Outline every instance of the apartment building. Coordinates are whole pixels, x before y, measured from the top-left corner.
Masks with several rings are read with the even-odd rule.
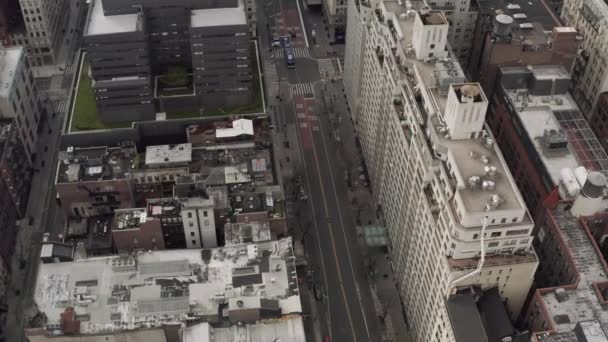
[[[25,48],[21,47],[0,48],[0,118],[5,119],[13,119],[20,138],[30,162],[33,160],[36,152],[38,137],[37,131],[39,122],[44,115],[46,115],[46,111],[39,99],[38,92],[34,79],[30,69],[30,65],[26,57]]]
[[[546,219],[542,221],[538,236],[541,241],[538,252],[541,261],[536,278],[537,287],[525,316],[525,323],[533,335],[532,342],[583,341],[594,341],[603,342],[608,341],[607,317],[604,308],[606,304],[606,290],[608,283],[605,249],[600,248],[604,243],[607,225],[606,214],[601,208],[602,197],[607,184],[605,175],[591,171],[579,195],[572,201],[554,203],[546,209]]]
[[[579,52],[576,57],[574,66],[571,72],[573,78],[571,86],[572,93],[587,118],[592,114],[597,107],[597,103],[601,93],[608,91],[608,72],[607,68],[608,48],[606,37],[608,33],[608,4],[600,0],[570,0],[564,1],[561,13],[561,18],[565,24],[575,28],[582,39]]]
[[[182,221],[184,225],[184,233],[186,237],[187,248],[212,248],[218,246],[214,212],[215,204],[213,198],[192,197],[188,198],[183,198],[179,200],[181,208]]]
[[[87,59],[90,64],[99,117],[104,122],[154,120],[156,113],[177,110],[181,111],[222,108],[250,103],[252,96],[252,77],[250,59],[249,29],[246,10],[241,0],[203,1],[184,0],[179,2],[168,1],[147,2],[133,1],[96,0],[91,3],[84,35],[84,42],[87,49]],[[178,84],[166,80],[176,68],[180,70]]]
[[[363,64],[363,56],[365,52],[365,45],[367,41],[367,22],[371,17],[372,6],[370,2],[354,0],[347,6],[348,15],[348,19],[351,24],[347,25],[346,41],[345,48],[343,81],[345,90],[351,111],[351,116],[354,121],[358,120],[360,92],[360,86]]]
[[[462,287],[477,285],[483,288],[497,286],[511,318],[519,316],[539,261],[531,246],[533,221],[504,159],[489,130],[484,124],[488,101],[479,83],[467,83],[456,57],[447,46],[449,23],[443,12],[427,8],[423,2],[412,1],[410,10],[395,1],[383,1],[373,5],[367,20],[348,20],[364,27],[366,40],[361,60],[348,60],[363,66],[359,84],[350,85],[361,94],[356,123],[373,190],[389,234],[389,250],[406,315],[409,319],[414,339],[420,341],[455,341],[445,301],[448,297]]]
[[[478,3],[473,0],[436,0],[427,2],[428,6],[435,10],[442,10],[450,23],[448,34],[448,41],[454,54],[463,68],[467,67],[472,47],[474,43],[473,39],[476,23],[478,19],[480,9]],[[409,1],[405,1],[407,9]]]
[[[480,82],[488,97],[492,99],[497,83],[498,71],[500,67],[504,67],[548,65],[561,65],[567,70],[571,70],[579,44],[578,32],[572,27],[564,27],[557,16],[550,11],[541,1],[531,2],[520,0],[505,2],[493,0],[477,0],[477,4],[480,14],[474,30],[473,45],[467,70],[469,77],[473,80]]]
[[[545,211],[543,202],[558,187],[562,188],[561,195],[563,199],[572,198],[583,185],[587,172],[597,171],[608,175],[608,157],[573,98],[568,91],[570,76],[562,66],[538,66],[534,67],[505,67],[500,69],[498,88],[487,121],[492,130],[527,205],[536,221]]]
[[[608,92],[606,93],[602,93],[598,99],[598,103],[589,121],[591,123],[591,127],[594,131],[595,135],[598,137],[600,142],[606,150],[608,147]]]
[[[23,17],[20,12],[19,0],[7,0],[0,3],[0,43],[4,46],[13,45],[11,34],[16,31],[24,27]]]

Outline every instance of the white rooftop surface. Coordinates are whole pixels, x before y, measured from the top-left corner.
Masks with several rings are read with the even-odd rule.
[[[292,278],[291,271],[295,270],[291,237],[281,240],[211,249],[209,264],[203,262],[201,249],[155,251],[137,254],[134,260],[118,256],[84,259],[72,262],[41,264],[37,280],[35,298],[39,308],[48,318],[48,325],[59,323],[60,315],[68,306],[74,306],[77,315],[89,315],[88,320],[81,321],[81,334],[89,334],[158,326],[162,325],[158,318],[162,316],[165,323],[174,323],[186,321],[186,315],[217,316],[220,304],[236,298],[250,299],[261,298],[278,300],[282,315],[300,314],[302,310],[297,288],[297,279]],[[248,282],[241,286],[233,286],[235,269],[253,265],[259,270],[260,282]],[[262,258],[265,252],[269,256]]]
[[[574,169],[579,166],[581,166],[576,157],[574,152],[570,150],[571,146],[568,146],[569,150],[558,153],[547,154],[543,152],[542,139],[545,129],[554,129],[558,130],[561,128],[553,112],[557,110],[578,110],[578,107],[571,96],[567,94],[554,95],[554,100],[548,103],[541,101],[547,96],[535,96],[529,95],[528,100],[528,105],[523,110],[520,106],[522,102],[516,95],[516,90],[508,90],[510,99],[515,105],[520,119],[530,138],[533,142],[534,146],[552,179],[554,185],[558,185],[561,179],[560,172],[563,168],[569,168]],[[557,104],[555,99],[561,99],[561,104]]]
[[[201,9],[191,11],[191,26],[195,28],[202,27],[247,25],[246,15],[241,1],[239,1],[239,7],[223,8]]]
[[[239,119],[232,122],[233,127],[229,128],[220,128],[216,129],[216,138],[234,137],[242,135],[254,135],[253,121],[248,119]]]
[[[102,0],[92,0],[89,19],[85,35],[98,35],[131,32],[139,31],[138,22],[139,24],[139,14],[127,14],[121,15],[105,16],[103,10]]]
[[[266,241],[271,240],[272,237],[269,222],[239,222],[237,223],[228,223],[224,224],[225,240],[226,245],[232,245],[245,243],[249,241],[251,242]]]
[[[24,50],[20,45],[15,47],[0,47],[0,97],[9,97],[12,86],[15,79],[15,75],[19,66],[19,62]]]
[[[176,163],[187,163],[192,161],[192,144],[188,143],[183,144],[171,145],[163,145],[149,146],[146,148],[145,159],[145,165],[156,165]]]

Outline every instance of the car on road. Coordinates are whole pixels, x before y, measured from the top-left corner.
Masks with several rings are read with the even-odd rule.
[[[290,41],[288,37],[281,37],[281,44],[284,48],[288,48],[291,47]]]
[[[273,41],[272,42],[272,46],[275,47],[281,47],[282,44],[281,39],[277,38],[279,37],[274,37]]]
[[[286,64],[288,68],[295,68],[295,58],[291,49],[292,48],[284,48],[284,53]]]
[[[321,284],[317,283],[315,285],[314,283],[313,289],[314,295],[316,300],[319,301],[323,300],[324,294],[323,295],[323,290]]]

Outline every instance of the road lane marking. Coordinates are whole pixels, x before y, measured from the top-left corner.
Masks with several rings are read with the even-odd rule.
[[[325,291],[327,299],[327,312],[328,326],[330,338],[332,337],[331,322],[331,312],[329,308],[329,304],[330,300],[328,288],[327,283],[327,272],[325,267],[325,263],[323,255],[323,251],[320,244],[321,239],[320,238],[318,225],[316,220],[312,220],[314,225],[317,242],[316,244],[319,250],[319,255],[321,259],[321,265],[323,270],[323,274],[325,286]],[[299,138],[300,142],[298,145],[302,158],[302,160],[306,177],[306,184],[308,188],[308,193],[310,193],[310,178],[308,173],[308,169],[304,155],[304,150],[302,144],[302,136],[299,128],[296,132]],[[317,217],[314,205],[312,205],[312,196],[309,196],[308,203],[310,205],[313,215],[313,217]],[[299,100],[305,101],[303,96],[297,96],[299,97],[294,97],[293,101],[298,105],[300,104],[296,102]]]
[[[342,277],[342,272],[340,266],[338,262],[338,256],[336,250],[335,239],[333,233],[331,222],[327,222],[328,228],[329,233],[332,246],[332,250],[335,260],[336,265],[338,272],[338,276],[343,299],[344,301],[351,330],[354,341],[357,341],[357,337],[354,330],[354,325],[352,319],[350,308],[346,297],[343,278]],[[323,184],[321,181],[322,175],[319,164],[319,160],[314,141],[314,137],[312,140],[313,154],[318,175],[318,179],[321,191],[322,196],[323,204],[327,217],[329,217],[329,211],[327,201]],[[364,319],[365,320],[364,312],[362,312]],[[366,324],[366,330],[367,328],[367,322]]]

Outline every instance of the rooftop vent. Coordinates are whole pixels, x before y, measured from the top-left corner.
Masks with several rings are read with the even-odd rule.
[[[562,150],[567,148],[568,144],[567,136],[565,132],[561,130],[551,129],[545,129],[543,137],[543,141],[545,149],[553,151],[556,150]]]
[[[484,164],[488,164],[490,160],[488,156],[484,155],[481,156],[481,160]]]
[[[480,188],[479,187],[481,183],[481,178],[478,176],[472,176],[468,178],[468,182],[469,188],[474,189]]]
[[[568,295],[565,289],[563,288],[559,288],[555,289],[555,295],[557,300],[561,303],[567,300],[568,299]]]
[[[496,184],[494,181],[488,180],[484,180],[482,183],[482,189],[485,191],[490,191],[495,189]]]
[[[485,166],[484,168],[484,172],[486,176],[493,179],[494,178],[497,176],[497,167],[493,166]]]
[[[496,16],[494,22],[493,33],[497,35],[498,36],[502,36],[502,37],[510,35],[512,29],[513,19],[511,16],[504,14],[501,13]]]
[[[532,29],[533,27],[534,26],[530,23],[521,23],[523,24],[519,24],[520,29]]]

